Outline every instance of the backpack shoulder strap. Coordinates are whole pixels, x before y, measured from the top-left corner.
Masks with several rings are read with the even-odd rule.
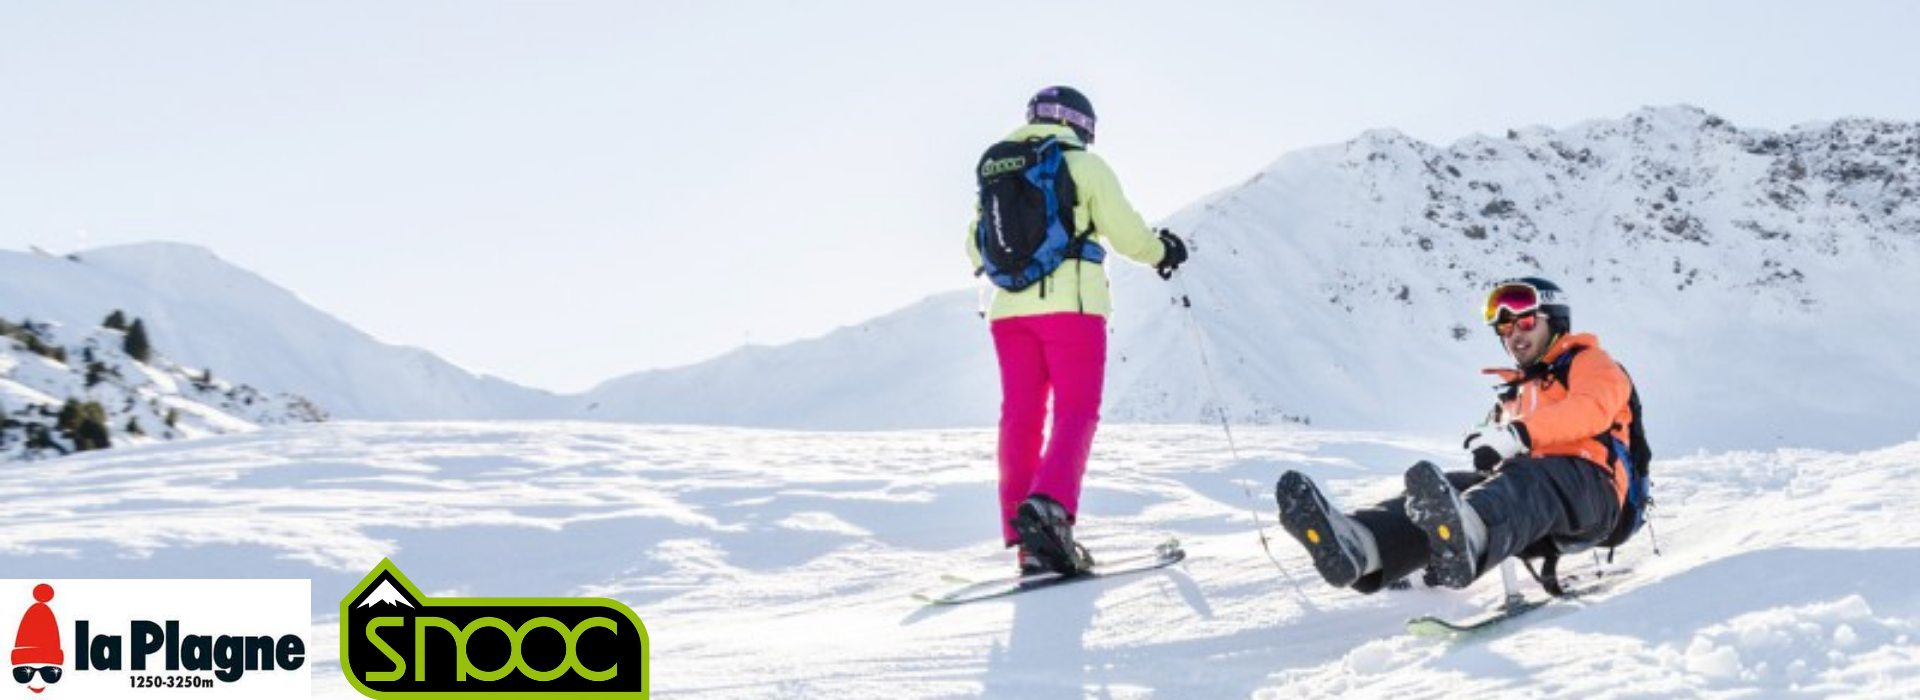
[[[1571,367],[1575,357],[1585,348],[1575,347],[1544,367],[1534,369],[1528,373],[1528,378],[1545,376],[1571,389],[1570,379]],[[1621,445],[1616,449],[1611,432],[1619,426],[1615,423],[1593,437],[1608,456],[1608,466],[1612,466],[1622,457],[1627,445]],[[1630,396],[1630,405],[1637,393]],[[1631,378],[1629,379],[1631,389]]]
[[[1569,385],[1569,378],[1573,359],[1583,351],[1585,347],[1574,347],[1557,359],[1546,368],[1547,374],[1562,385]]]
[[[1089,260],[1098,264],[1104,261],[1104,250],[1093,250],[1099,247],[1090,240],[1096,228],[1091,220],[1086,231],[1073,231],[1074,224],[1073,213],[1078,204],[1077,200],[1078,188],[1069,165],[1064,158],[1065,153],[1072,151],[1086,151],[1084,144],[1051,136],[1041,137],[1052,142],[1062,155],[1060,169],[1055,177],[1056,189],[1059,199],[1060,217],[1069,230],[1070,238],[1067,254],[1068,259]]]

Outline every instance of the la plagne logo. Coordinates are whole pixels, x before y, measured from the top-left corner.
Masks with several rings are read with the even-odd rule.
[[[153,689],[199,689],[226,697],[305,696],[311,688],[304,634],[310,630],[310,583],[304,580],[0,580],[0,611],[22,608],[9,658],[13,682],[27,691],[18,696],[65,700],[124,697],[150,697]]]
[[[350,684],[369,697],[388,699],[485,697],[490,698],[648,698],[650,645],[644,625],[627,605],[607,598],[502,598],[426,597],[389,560],[383,560],[340,603],[340,665]]]

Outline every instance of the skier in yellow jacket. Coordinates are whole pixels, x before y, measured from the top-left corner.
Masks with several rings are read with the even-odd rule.
[[[991,325],[1002,381],[1002,403],[998,445],[1000,517],[1005,544],[1019,547],[1022,574],[1050,570],[1066,573],[1087,568],[1093,561],[1072,539],[1082,482],[1099,417],[1106,353],[1106,317],[1112,310],[1103,244],[1126,258],[1155,267],[1166,278],[1188,257],[1185,243],[1168,231],[1154,232],[1126,199],[1115,175],[1104,160],[1085,149],[1094,139],[1094,111],[1085,96],[1070,87],[1049,87],[1029,100],[1026,123],[995,147],[1016,149],[1052,139],[1064,164],[1066,186],[1056,186],[1046,199],[1059,205],[1053,218],[1073,241],[1063,259],[1036,280],[1000,285],[991,304]],[[1013,159],[992,160],[993,149],[981,164],[982,200],[992,204],[969,227],[966,250],[977,271],[992,267],[989,235],[1015,222],[991,193],[988,179]],[[1049,395],[1052,400],[1051,432],[1046,431]]]

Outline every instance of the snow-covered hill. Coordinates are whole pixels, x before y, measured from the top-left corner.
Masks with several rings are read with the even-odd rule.
[[[968,293],[933,296],[905,310],[818,338],[776,347],[750,346],[686,368],[645,372],[609,381],[585,395],[579,417],[632,422],[781,427],[805,429],[908,429],[988,424],[997,419],[997,398],[982,406],[977,400],[981,386],[998,387],[990,340],[979,326],[976,297]]]
[[[326,413],[302,397],[261,391],[245,384],[234,384],[206,369],[185,368],[169,360],[164,351],[145,346],[129,352],[129,337],[145,338],[145,323],[117,316],[102,321],[116,327],[69,328],[48,323],[16,323],[0,318],[0,461],[57,457],[75,451],[240,432],[266,425],[326,420]]]
[[[345,423],[276,427],[248,434],[82,455],[11,471],[0,485],[0,569],[10,578],[311,578],[315,694],[354,698],[336,663],[339,601],[385,556],[421,585],[466,596],[612,596],[635,609],[649,630],[654,695],[677,698],[966,698],[1910,697],[1920,682],[1920,501],[1920,442],[1853,453],[1773,449],[1670,457],[1658,462],[1654,529],[1619,552],[1618,567],[1633,569],[1604,594],[1544,609],[1496,636],[1454,642],[1405,636],[1402,621],[1419,613],[1468,613],[1496,602],[1498,577],[1463,591],[1416,589],[1365,597],[1323,586],[1300,551],[1273,526],[1272,483],[1282,469],[1305,469],[1345,505],[1389,496],[1414,459],[1465,465],[1456,445],[1388,435],[1277,428],[1240,429],[1235,460],[1218,428],[1133,425],[1108,430],[1096,447],[1079,531],[1097,555],[1129,552],[1176,535],[1191,554],[1178,568],[951,609],[924,609],[910,594],[943,585],[942,574],[999,575],[1013,566],[998,544],[991,431],[812,433],[574,423]],[[1278,565],[1267,560],[1253,531],[1256,516],[1274,538]]]
[[[285,392],[305,397],[334,417],[366,419],[453,419],[545,416],[560,411],[556,396],[493,378],[473,375],[421,349],[385,344],[314,308],[287,291],[198,247],[156,243],[97,249],[62,257],[0,250],[0,318],[90,329],[116,309],[145,320],[152,328],[152,342],[175,360],[271,392]]]
[[[1435,147],[1391,131],[1371,131],[1348,143],[1289,154],[1245,183],[1195,204],[1165,221],[1190,239],[1195,259],[1171,285],[1126,262],[1113,264],[1117,299],[1106,415],[1114,421],[1205,422],[1223,405],[1234,421],[1450,433],[1482,416],[1490,399],[1478,370],[1505,359],[1476,316],[1483,288],[1502,277],[1542,273],[1573,293],[1576,326],[1597,333],[1639,379],[1656,440],[1670,448],[1795,445],[1858,448],[1911,438],[1920,432],[1920,365],[1907,361],[1920,317],[1911,302],[1920,291],[1920,124],[1851,119],[1776,132],[1738,128],[1697,107],[1655,108],[1559,130],[1532,128]],[[991,425],[998,409],[992,355],[972,292],[956,292],[807,343],[746,351],[701,365],[612,382],[588,395],[601,418],[834,428]]]

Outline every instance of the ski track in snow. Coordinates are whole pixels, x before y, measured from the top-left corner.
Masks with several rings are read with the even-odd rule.
[[[1401,623],[1419,613],[1462,615],[1493,605],[1500,593],[1497,574],[1464,591],[1415,589],[1366,597],[1325,587],[1297,547],[1273,524],[1272,484],[1283,469],[1304,469],[1344,508],[1394,494],[1404,468],[1420,458],[1464,467],[1453,444],[1394,435],[1241,428],[1236,461],[1218,428],[1107,425],[1098,440],[1084,498],[1081,535],[1095,554],[1140,552],[1172,534],[1186,543],[1188,562],[1168,570],[953,608],[923,608],[910,594],[943,586],[940,575],[1004,576],[1013,562],[996,544],[992,432],[981,430],[833,433],[575,423],[330,423],[9,465],[0,489],[0,568],[9,578],[311,578],[316,695],[354,698],[337,667],[339,598],[384,556],[433,596],[611,596],[632,606],[649,629],[657,698],[1135,697],[1216,698],[1517,696],[1588,697],[1912,696],[1920,691],[1920,498],[1920,441],[1857,454],[1796,450],[1660,456],[1655,464],[1657,557],[1644,531],[1615,564],[1635,569],[1600,596],[1547,607],[1496,633],[1460,641],[1407,637]],[[1269,562],[1252,530],[1257,515],[1282,566]]]

